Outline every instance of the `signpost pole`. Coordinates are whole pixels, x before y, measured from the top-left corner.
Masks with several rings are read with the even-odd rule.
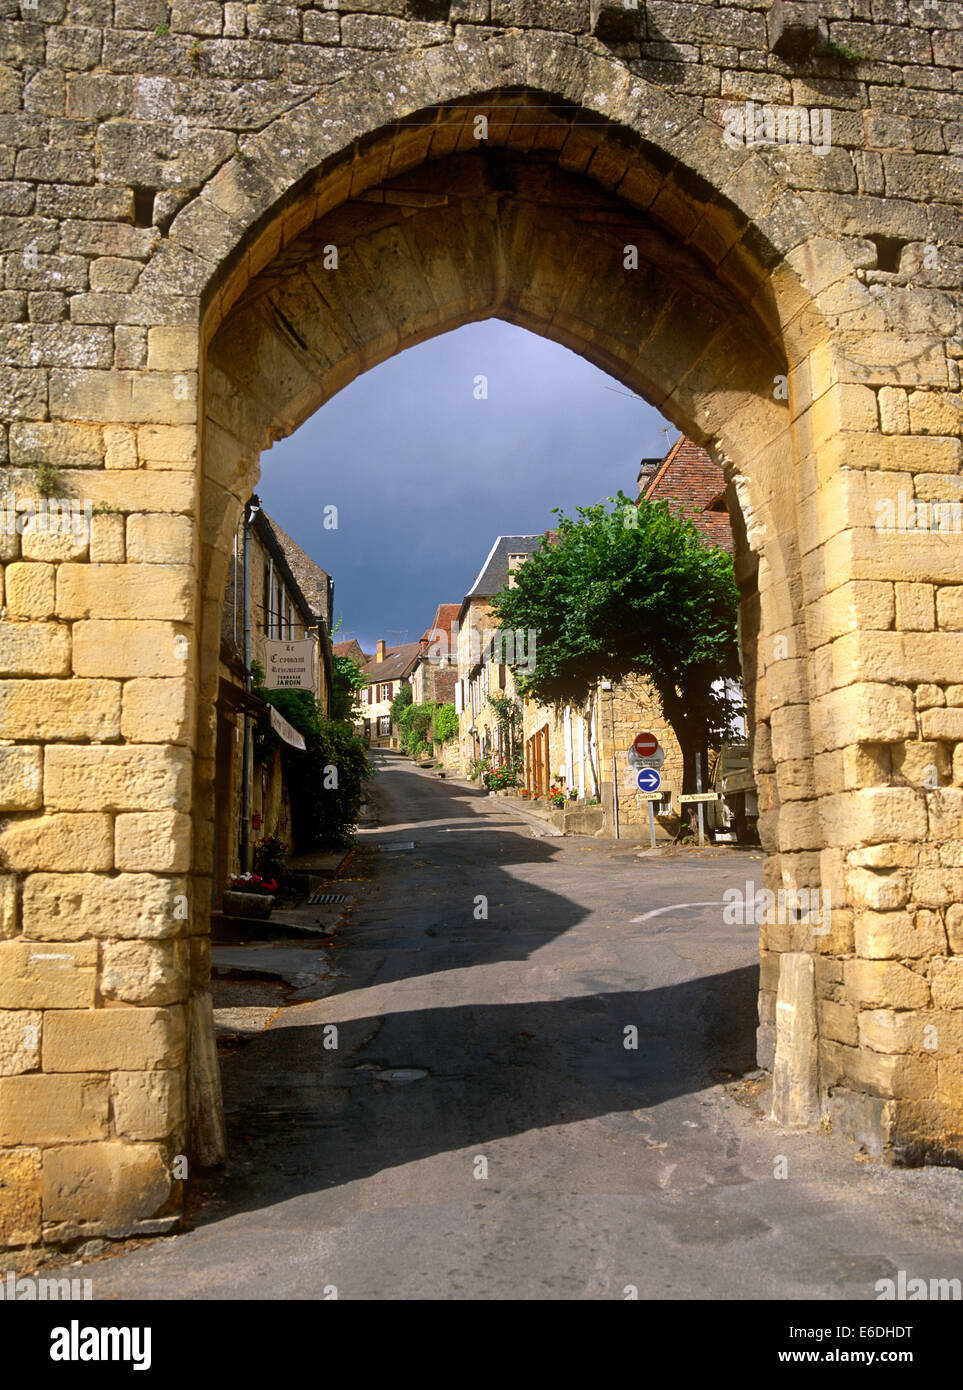
[[[700,848],[704,847],[704,813],[702,800],[697,803],[698,826],[699,832],[699,842]],[[701,750],[697,750],[696,759],[696,791],[701,794],[702,790],[701,759]]]
[[[613,784],[613,813],[615,837],[617,841],[620,837],[619,820],[618,791],[617,770],[616,756],[613,752],[612,762]]]
[[[656,849],[655,819],[653,800],[650,795],[659,788],[661,783],[661,776],[657,769],[661,768],[664,761],[664,753],[659,745],[656,737],[650,732],[641,732],[636,735],[629,753],[630,764],[637,767],[640,761],[644,770],[639,772],[637,780],[640,790],[648,794],[648,811],[650,838],[650,848]]]

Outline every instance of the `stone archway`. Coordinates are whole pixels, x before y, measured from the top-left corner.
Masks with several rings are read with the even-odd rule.
[[[698,106],[631,73],[618,57],[513,31],[376,58],[222,151],[179,212],[162,202],[164,236],[123,234],[146,260],[133,288],[78,292],[75,322],[106,321],[120,333],[111,365],[52,370],[48,420],[15,429],[20,464],[59,428],[88,443],[95,467],[65,472],[101,508],[86,545],[32,538],[6,588],[12,623],[2,714],[10,818],[0,837],[6,870],[5,1008],[39,1041],[0,1083],[7,1109],[0,1159],[25,1215],[5,1224],[7,1242],[165,1228],[179,1212],[178,1154],[217,1155],[217,1093],[211,1081],[205,891],[211,863],[214,645],[228,543],[262,451],[360,371],[424,337],[493,313],[563,341],[641,392],[723,463],[744,517],[745,643],[769,884],[832,892],[830,931],[778,921],[763,927],[763,1058],[774,1061],[780,1119],[812,1124],[825,1106],[866,1142],[903,1160],[960,1153],[960,891],[963,797],[957,695],[963,632],[959,560],[936,535],[879,531],[879,504],[949,499],[959,468],[939,295],[860,279],[876,251],[855,225],[828,218],[756,151],[729,148]],[[341,249],[336,280],[325,277],[324,246]],[[489,119],[484,154],[474,134],[478,114]],[[625,268],[625,246],[639,247],[639,269]]]
[[[214,517],[227,517],[226,539],[255,476],[260,448],[290,431],[356,374],[425,337],[492,313],[562,341],[639,391],[722,461],[741,508],[747,536],[738,560],[746,588],[743,627],[770,888],[817,891],[834,909],[813,927],[778,912],[762,929],[761,1062],[776,1069],[776,1114],[787,1123],[816,1123],[833,1093],[835,1114],[880,1148],[892,1138],[894,1058],[860,1042],[859,1004],[880,1002],[878,956],[840,972],[837,962],[855,956],[854,908],[876,913],[893,880],[879,836],[899,836],[901,794],[881,767],[896,730],[912,733],[905,693],[882,681],[827,678],[814,659],[825,641],[825,604],[853,615],[854,590],[829,571],[821,549],[881,499],[898,504],[892,481],[847,462],[862,434],[877,430],[877,403],[852,332],[844,332],[811,287],[843,267],[837,246],[827,239],[821,247],[800,207],[800,227],[771,187],[788,253],[754,241],[756,225],[690,168],[676,164],[670,176],[613,121],[584,125],[533,92],[517,91],[418,114],[413,126],[373,135],[351,166],[350,194],[296,235],[303,213],[270,263],[241,289],[210,343],[204,400],[211,481],[231,495],[213,492],[206,534],[214,536]],[[874,733],[866,786],[857,785],[847,767],[854,728]],[[878,309],[855,282],[865,331],[885,332]],[[220,592],[227,548],[210,553],[212,594]],[[469,133],[479,111],[489,118],[484,146]],[[317,209],[330,206],[325,180],[310,190]],[[639,248],[639,270],[626,269],[625,252]],[[793,252],[812,283],[791,271]]]

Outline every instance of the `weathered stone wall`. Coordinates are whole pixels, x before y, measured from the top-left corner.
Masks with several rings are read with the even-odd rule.
[[[636,734],[643,731],[652,732],[666,756],[661,771],[663,790],[671,795],[674,814],[679,812],[678,797],[682,791],[683,766],[681,749],[671,727],[662,712],[654,690],[645,679],[631,677],[614,685],[611,691],[601,692],[599,713],[601,772],[608,791],[602,803],[610,807],[613,754],[616,760],[616,784],[618,792],[620,833],[648,827],[648,805],[639,792],[636,771],[629,762],[628,751]]]
[[[46,490],[90,502],[95,513],[84,536],[3,535],[5,617],[0,631],[3,903],[0,980],[0,1235],[12,1245],[87,1231],[155,1230],[178,1210],[178,1153],[216,1160],[222,1141],[206,992],[217,654],[230,543],[261,452],[359,372],[425,336],[495,313],[566,343],[638,390],[723,463],[744,518],[745,644],[768,885],[832,887],[831,931],[777,921],[763,928],[763,1056],[775,1059],[780,1118],[805,1124],[827,1103],[869,1142],[905,1156],[960,1153],[963,816],[963,589],[959,538],[906,524],[907,507],[960,500],[960,155],[963,7],[952,0],[820,0],[821,49],[780,58],[764,1],[648,0],[629,18],[606,0],[355,0],[338,6],[43,0],[0,21],[0,210],[3,251],[0,344],[8,489],[21,498]],[[749,101],[831,112],[831,147],[739,144],[732,109]],[[882,503],[898,521],[879,531]]]

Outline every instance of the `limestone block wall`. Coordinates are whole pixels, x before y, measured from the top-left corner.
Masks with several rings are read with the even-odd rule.
[[[481,646],[483,630],[495,627],[487,600],[473,597],[457,633],[457,678],[461,685],[462,707],[458,712],[459,724],[458,746],[459,750],[459,765],[462,776],[468,776],[476,748],[480,746],[480,734],[471,735],[470,730],[493,725],[494,712],[483,697],[477,714],[473,712],[471,688],[472,674]],[[475,706],[480,698],[476,692]]]
[[[645,731],[655,735],[666,757],[660,770],[664,788],[672,794],[674,807],[682,788],[682,754],[677,740],[661,709],[652,687],[646,680],[632,677],[616,684],[610,691],[601,691],[598,719],[602,778],[607,790],[602,804],[611,807],[612,757],[616,758],[616,785],[618,797],[620,830],[648,826],[648,805],[638,792],[636,771],[629,762],[628,751],[636,734]]]
[[[808,57],[776,53],[766,0],[641,0],[634,22],[595,32],[588,0],[377,0],[332,5],[38,0],[36,11],[0,19],[0,379],[6,488],[24,503],[48,495],[90,505],[82,534],[4,533],[1,635],[0,1238],[15,1246],[87,1231],[155,1229],[176,1217],[183,1163],[216,1159],[223,1147],[206,983],[220,613],[233,536],[263,452],[362,370],[430,334],[494,313],[569,345],[644,395],[723,464],[744,525],[738,572],[759,572],[743,608],[743,635],[768,886],[832,890],[828,932],[800,921],[762,922],[762,1059],[774,1067],[778,1116],[811,1124],[825,1108],[877,1149],[904,1158],[960,1155],[963,1081],[961,938],[963,574],[952,508],[960,499],[962,10],[921,0],[817,0],[821,39]],[[746,105],[818,117],[831,142],[773,140],[745,143]]]
[[[637,732],[653,732],[666,756],[662,770],[663,784],[677,799],[682,787],[682,752],[650,685],[642,679],[632,677],[596,692],[594,718],[597,742],[593,756],[600,787],[600,801],[606,812],[605,833],[614,835],[612,812],[613,756],[615,761],[620,833],[643,831],[648,825],[648,806],[639,794],[635,770],[629,763],[628,751]],[[524,735],[526,742],[541,729],[548,729],[549,759],[553,781],[566,768],[568,751],[564,715],[530,700],[524,702]],[[582,782],[586,798],[594,795],[590,764],[589,706],[571,708],[569,719],[573,775],[569,787],[579,788],[579,728],[581,724]]]

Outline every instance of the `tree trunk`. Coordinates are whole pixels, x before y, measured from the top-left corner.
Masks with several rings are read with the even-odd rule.
[[[687,711],[687,702],[674,694],[659,692],[663,710],[681,749],[683,762],[682,795],[688,795],[697,793],[697,754],[702,753],[706,742],[706,733],[704,720],[692,718]],[[680,809],[680,826],[677,838],[682,838],[684,834],[692,829],[694,803],[686,803]]]

